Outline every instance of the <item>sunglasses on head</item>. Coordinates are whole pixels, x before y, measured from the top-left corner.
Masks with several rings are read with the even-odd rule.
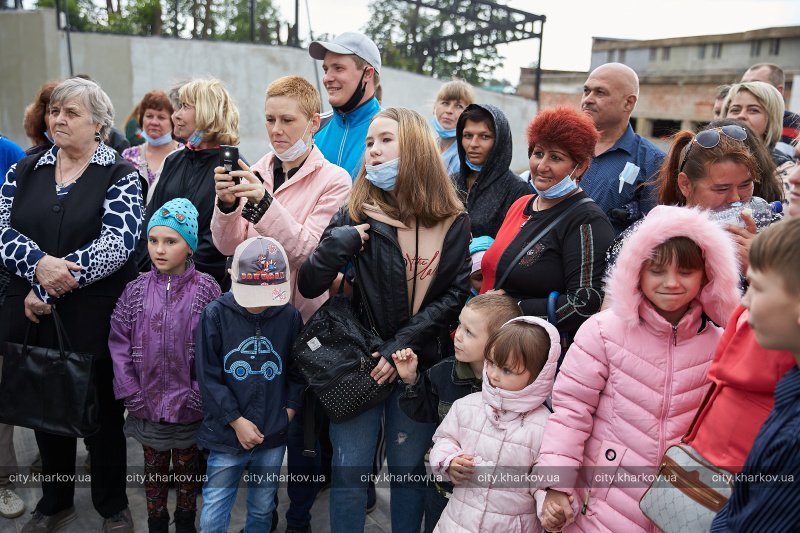
[[[747,132],[744,127],[736,125],[727,125],[720,127],[702,131],[695,135],[690,143],[679,169],[679,173],[682,171],[691,152],[693,145],[696,143],[701,147],[705,149],[712,149],[718,145],[722,134],[731,139],[741,142],[747,140]]]

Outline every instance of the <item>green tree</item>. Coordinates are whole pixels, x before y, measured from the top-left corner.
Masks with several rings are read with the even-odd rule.
[[[98,19],[99,11],[96,5],[90,0],[60,0],[60,9],[67,14],[70,28],[79,31],[92,31]],[[38,8],[56,8],[55,0],[37,0],[35,6]]]
[[[107,0],[101,5],[98,0],[61,0],[61,10],[68,9],[71,29],[82,31],[98,31],[139,35],[169,35],[187,38],[250,41],[250,0]],[[279,27],[284,23],[271,0],[255,0],[255,42],[269,44],[279,43]],[[55,0],[37,0],[36,7],[55,7]]]
[[[461,35],[482,29],[478,24],[463,17],[454,17],[451,13],[423,7],[400,0],[371,0],[369,6],[370,20],[362,30],[375,41],[381,51],[382,61],[384,65],[441,78],[459,77],[475,85],[481,85],[487,81],[496,69],[502,66],[502,59],[494,45],[448,51],[434,49],[425,54],[418,53],[419,44],[432,39],[455,35]],[[457,13],[471,13],[470,0],[449,0]]]
[[[250,41],[250,0],[236,0],[231,2],[220,2],[220,9],[218,27],[218,37],[224,40],[239,41]],[[254,34],[255,42],[265,44],[280,44],[279,36],[280,26],[284,23],[277,8],[273,7],[272,0],[255,0],[255,23]]]

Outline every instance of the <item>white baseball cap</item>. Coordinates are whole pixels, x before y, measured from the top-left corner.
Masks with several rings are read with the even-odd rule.
[[[368,36],[355,32],[346,32],[339,35],[331,42],[321,41],[315,41],[311,43],[308,50],[311,57],[317,60],[324,60],[326,52],[328,51],[344,55],[356,55],[368,63],[379,75],[381,70],[381,61],[380,52],[376,44]]]

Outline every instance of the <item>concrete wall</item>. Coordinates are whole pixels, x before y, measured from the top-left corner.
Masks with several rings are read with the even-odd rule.
[[[146,92],[153,89],[166,89],[174,82],[195,77],[214,76],[224,81],[240,110],[241,152],[253,162],[266,152],[268,146],[263,117],[264,90],[271,81],[288,74],[301,75],[316,85],[315,71],[322,78],[321,62],[313,61],[304,49],[258,45],[82,33],[73,33],[71,37],[74,73],[88,73],[101,84],[113,101],[116,109],[116,123],[120,127],[130,111]],[[24,109],[43,82],[69,76],[66,34],[57,30],[54,10],[22,11],[1,10],[0,16],[0,83],[0,130],[23,147],[29,146],[22,127]],[[429,117],[441,81],[394,69],[384,68],[382,75],[384,90],[383,105],[410,107]],[[537,109],[536,102],[525,98],[477,89],[477,102],[496,104],[508,115],[515,141],[512,168],[518,171],[527,168],[527,149],[524,139],[525,128]]]

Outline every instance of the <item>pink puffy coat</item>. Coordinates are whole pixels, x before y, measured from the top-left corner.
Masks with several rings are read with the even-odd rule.
[[[315,145],[302,167],[279,187],[277,191],[273,191],[273,163],[275,156],[272,152],[263,157],[250,168],[254,171],[258,171],[264,180],[264,187],[274,196],[274,201],[259,222],[255,226],[240,216],[245,200],[241,200],[236,210],[228,214],[223,213],[215,203],[211,224],[212,237],[215,245],[222,254],[230,256],[241,242],[251,237],[260,235],[272,237],[280,242],[286,251],[292,273],[298,272],[301,265],[317,246],[323,231],[339,208],[346,203],[352,184],[350,176],[344,169],[327,161]],[[296,290],[297,276],[293,275],[291,303],[297,307],[305,322],[327,299],[327,293],[311,300],[303,298]]]
[[[665,450],[684,436],[707,389],[707,374],[714,350],[723,331],[704,317],[724,326],[737,303],[739,278],[733,243],[727,233],[696,210],[658,205],[626,242],[606,283],[606,295],[610,300],[610,308],[589,318],[579,330],[563,362],[553,393],[554,412],[547,424],[538,465],[542,473],[559,473],[563,481],[548,487],[573,495],[576,520],[563,531],[610,531],[619,532],[656,531],[655,526],[641,513],[638,503],[651,481],[631,479],[630,475],[653,474]],[[688,236],[703,249],[707,282],[678,325],[674,327],[659,315],[639,290],[640,269],[657,245],[674,236]],[[588,497],[585,514],[580,511]]]
[[[512,392],[492,387],[484,373],[482,391],[467,396],[455,402],[433,437],[434,445],[430,453],[430,463],[433,471],[448,480],[447,470],[452,460],[461,454],[474,455],[476,464],[475,473],[469,485],[456,486],[435,530],[442,533],[485,532],[522,533],[543,531],[536,515],[533,494],[537,484],[531,481],[529,474],[537,457],[546,421],[550,413],[544,403],[551,393],[561,347],[557,330],[547,322],[535,317],[522,317],[514,320],[524,320],[544,327],[550,336],[551,344],[547,362],[536,379],[521,391]]]

